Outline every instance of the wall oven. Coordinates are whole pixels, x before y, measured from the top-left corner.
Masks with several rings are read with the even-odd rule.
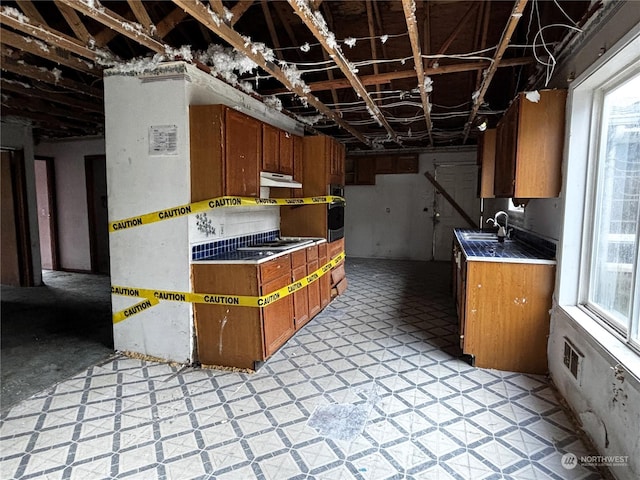
[[[328,204],[328,217],[327,222],[328,228],[327,237],[327,241],[330,242],[344,238],[344,203],[340,202]],[[329,185],[329,190],[328,194],[332,196],[339,196],[344,198],[344,186],[335,184]]]

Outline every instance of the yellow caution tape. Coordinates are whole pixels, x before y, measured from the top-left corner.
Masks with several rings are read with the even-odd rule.
[[[244,197],[224,196],[183,205],[165,210],[161,210],[112,222],[109,223],[109,232],[115,232],[139,226],[203,212],[212,209],[244,206],[285,205],[290,206],[314,204],[325,204],[337,202],[345,202],[344,197],[334,196],[321,196],[300,198],[268,199]]]
[[[258,297],[254,296],[242,296],[222,294],[207,294],[175,291],[145,289],[112,285],[111,293],[115,295],[144,298],[144,300],[132,306],[113,314],[113,324],[118,323],[151,307],[158,304],[161,300],[218,305],[224,305],[261,308],[269,305],[281,299],[286,297],[316,281],[342,262],[346,254],[342,252],[327,263],[305,277],[273,292]]]

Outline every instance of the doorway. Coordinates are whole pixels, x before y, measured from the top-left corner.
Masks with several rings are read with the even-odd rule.
[[[106,157],[102,155],[85,156],[85,166],[88,218],[90,246],[91,268],[91,273],[109,274],[110,269],[109,258],[108,215],[106,169]]]
[[[42,269],[47,270],[56,270],[59,268],[58,257],[56,210],[54,160],[48,157],[36,157],[35,162],[36,199],[37,203],[41,261]]]
[[[479,219],[480,213],[480,201],[477,195],[477,183],[478,167],[474,164],[461,164],[457,165],[449,164],[447,165],[436,165],[435,172],[435,178],[444,189],[472,219]],[[436,190],[434,201],[434,238],[433,242],[434,254],[434,260],[445,261],[451,260],[453,233],[453,228],[471,228],[468,224],[449,202]]]

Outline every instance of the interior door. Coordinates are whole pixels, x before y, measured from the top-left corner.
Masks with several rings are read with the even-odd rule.
[[[478,167],[474,164],[462,164],[460,165],[437,165],[435,171],[435,178],[444,189],[472,219],[480,219],[480,201],[477,197],[477,183]],[[433,255],[435,260],[448,262],[451,258],[451,252],[454,228],[470,228],[470,226],[446,199],[436,189],[434,201],[434,228]]]

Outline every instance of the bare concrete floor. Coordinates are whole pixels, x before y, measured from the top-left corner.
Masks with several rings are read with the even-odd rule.
[[[44,286],[24,288],[1,285],[1,385],[0,410],[4,411],[24,399],[110,357],[113,353],[113,342],[110,301],[110,280],[108,276],[54,271],[43,271]]]

